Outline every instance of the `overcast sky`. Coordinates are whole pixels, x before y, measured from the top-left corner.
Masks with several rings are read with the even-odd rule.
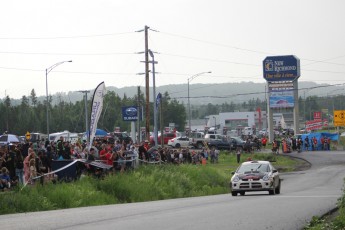
[[[247,81],[258,82],[265,82],[262,76],[262,62],[266,56],[283,55],[295,55],[301,59],[301,74],[300,81],[314,81],[318,83],[341,84],[345,82],[345,1],[341,0],[182,0],[167,1],[161,0],[29,0],[11,0],[0,2],[0,99],[8,95],[12,98],[20,98],[24,95],[29,96],[33,88],[38,96],[46,95],[45,69],[61,61],[73,60],[73,63],[65,63],[54,68],[48,75],[48,84],[49,94],[72,91],[93,89],[103,80],[107,86],[123,87],[128,86],[145,86],[144,75],[137,75],[144,72],[144,54],[135,54],[144,51],[144,33],[135,31],[142,30],[146,24],[155,31],[149,31],[149,48],[155,52],[156,65],[156,86],[186,83],[188,78],[201,72],[212,71],[212,73],[198,76],[190,83],[222,83]],[[176,92],[176,88],[171,87],[170,92]]]

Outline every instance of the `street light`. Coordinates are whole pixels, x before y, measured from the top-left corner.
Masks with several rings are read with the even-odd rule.
[[[46,112],[47,128],[47,134],[49,140],[49,111],[48,94],[48,78],[47,78],[49,73],[56,67],[66,62],[72,62],[72,60],[68,60],[70,61],[62,61],[55,64],[47,68],[46,69],[46,104],[47,102],[46,107]]]
[[[215,132],[217,129],[216,116],[213,116],[215,123]]]
[[[157,123],[157,101],[156,94],[155,77],[155,64],[159,63],[158,62],[154,60],[154,56],[152,51],[150,49],[148,50],[150,57],[151,55],[152,61],[149,61],[149,63],[152,63],[152,67],[153,83],[153,89],[154,107],[154,138],[155,146],[157,146],[158,141],[157,136],[158,138]],[[161,144],[163,144],[162,142]]]
[[[189,86],[191,81],[195,78],[203,74],[209,73],[213,73],[210,71],[206,72],[204,72],[198,73],[192,76],[187,79],[188,83],[188,109],[189,125],[189,135],[190,137],[191,129],[191,117],[190,102],[190,93]]]

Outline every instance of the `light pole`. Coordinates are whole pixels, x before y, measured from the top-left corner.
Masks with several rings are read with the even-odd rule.
[[[215,123],[215,131],[218,129],[216,128],[217,126],[216,120],[216,116],[213,116]]]
[[[191,117],[190,102],[190,93],[189,86],[191,81],[195,78],[203,74],[209,73],[213,73],[210,71],[206,72],[201,72],[196,74],[192,76],[187,79],[188,85],[188,109],[189,125],[189,137],[191,133]]]
[[[88,117],[87,102],[87,94],[91,92],[87,90],[79,90],[81,91],[77,91],[85,94],[84,99],[85,115],[85,131],[87,134],[88,128],[89,130],[88,123]]]
[[[158,140],[157,122],[157,100],[156,95],[155,78],[155,64],[159,63],[156,61],[154,61],[154,57],[153,53],[150,49],[148,50],[150,57],[151,55],[152,61],[148,61],[151,63],[152,63],[152,67],[153,83],[153,89],[154,107],[154,138],[155,146],[157,146]],[[163,144],[162,142],[161,144]]]
[[[53,65],[47,68],[46,69],[46,99],[46,112],[47,128],[47,134],[49,140],[49,110],[48,93],[48,78],[47,78],[49,73],[56,67],[66,62],[72,62],[72,60],[68,60],[70,61],[63,61],[56,63]]]

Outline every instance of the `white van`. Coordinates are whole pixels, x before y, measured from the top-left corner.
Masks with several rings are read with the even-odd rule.
[[[250,127],[244,127],[243,131],[243,135],[247,135],[245,136],[249,135],[253,135],[253,129]]]
[[[64,141],[67,141],[73,144],[77,142],[79,137],[78,134],[79,133],[72,133],[66,130],[62,132],[54,133],[50,134],[49,137],[50,142],[56,142],[60,139],[61,135],[64,139]]]

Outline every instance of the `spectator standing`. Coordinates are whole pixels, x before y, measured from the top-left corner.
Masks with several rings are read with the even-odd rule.
[[[267,140],[266,136],[263,136],[263,138],[261,140],[263,148],[264,150],[266,148]]]
[[[20,151],[19,150],[16,154],[15,159],[15,173],[18,178],[20,184],[24,184],[24,159]]]
[[[35,153],[33,149],[31,148],[28,149],[28,154],[26,158],[25,157],[23,164],[24,162],[24,175],[25,183],[28,183],[30,179],[30,162],[33,158],[35,161]]]
[[[327,137],[327,150],[330,151],[331,147],[331,141],[330,137]]]
[[[324,147],[324,141],[325,143],[324,138],[324,136],[321,136],[320,140],[321,146],[321,150],[325,150]]]
[[[241,147],[237,147],[236,152],[237,163],[240,163],[241,154],[242,152],[242,148]]]
[[[59,140],[57,142],[56,146],[56,150],[58,158],[59,159],[63,159],[64,152],[65,152],[63,140],[63,136],[60,136]]]
[[[307,135],[304,140],[304,144],[307,152],[309,149],[309,139]]]

